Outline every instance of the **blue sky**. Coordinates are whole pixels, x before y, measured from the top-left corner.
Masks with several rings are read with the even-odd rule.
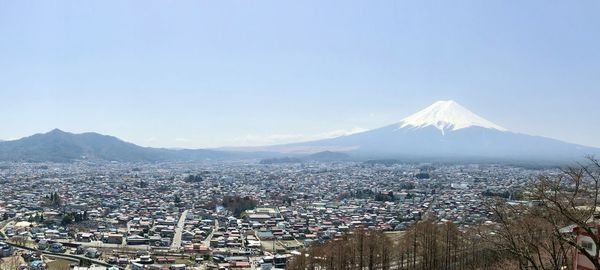
[[[0,139],[13,139],[57,128],[73,132],[93,131],[113,135],[144,146],[185,147],[204,147],[258,145],[326,137],[392,124],[440,99],[453,99],[482,116],[513,131],[555,138],[600,148],[600,1],[221,1],[0,1]]]

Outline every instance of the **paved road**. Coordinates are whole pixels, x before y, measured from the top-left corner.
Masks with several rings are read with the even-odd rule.
[[[215,219],[214,224],[214,226],[211,232],[206,238],[203,242],[207,247],[210,247],[210,242],[213,236],[215,231],[218,230],[219,226],[219,223],[217,219]]]
[[[180,219],[175,230],[175,235],[172,242],[171,248],[175,249],[179,249],[181,246],[181,242],[183,229],[187,215],[189,211],[190,210],[185,210],[181,215]]]

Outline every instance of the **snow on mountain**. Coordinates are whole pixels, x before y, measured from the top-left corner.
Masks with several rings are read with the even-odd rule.
[[[382,158],[398,158],[406,160],[412,159],[421,161],[444,160],[456,161],[463,160],[474,161],[491,160],[514,161],[571,161],[578,160],[588,155],[600,155],[600,149],[582,146],[544,137],[527,135],[508,131],[504,128],[481,117],[453,101],[438,101],[423,110],[405,118],[398,123],[358,133],[327,139],[267,147],[263,150],[292,153],[313,153],[326,150],[346,153],[355,158],[377,159]]]
[[[475,126],[484,128],[495,129],[501,131],[506,131],[506,129],[479,116],[452,100],[448,100],[446,101],[438,101],[426,108],[401,120],[399,124],[399,128],[413,127],[414,128],[420,128],[432,126],[440,130],[443,135],[446,131],[450,130],[454,131]]]

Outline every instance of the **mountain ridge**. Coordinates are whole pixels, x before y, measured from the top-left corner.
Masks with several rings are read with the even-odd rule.
[[[401,120],[397,123],[366,131],[332,138],[302,142],[234,150],[216,149],[175,149],[142,147],[115,137],[91,132],[75,134],[56,129],[43,133],[36,134],[16,140],[0,141],[0,161],[40,161],[69,162],[79,160],[131,161],[139,162],[192,161],[212,159],[255,159],[278,158],[289,156],[309,158],[315,160],[336,160],[398,158],[405,160],[478,160],[571,161],[581,159],[588,155],[600,155],[600,149],[574,144],[539,136],[533,136],[510,131],[477,115],[454,101],[438,101],[426,108]]]
[[[88,132],[77,134],[63,131],[59,129],[54,129],[46,133],[39,133],[16,140],[0,142],[0,160],[9,161],[38,162],[48,161],[55,162],[70,162],[78,160],[97,160],[131,162],[152,162],[197,160],[242,158],[254,155],[259,156],[270,156],[270,154],[257,152],[251,153],[238,153],[205,149],[175,149],[143,147],[120,139],[116,137],[92,132]]]

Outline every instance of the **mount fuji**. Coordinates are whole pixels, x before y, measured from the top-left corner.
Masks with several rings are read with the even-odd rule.
[[[266,148],[271,151],[294,153],[307,153],[323,151],[335,151],[350,154],[354,157],[369,158],[395,158],[429,160],[472,160],[477,161],[488,160],[545,161],[571,161],[583,158],[587,155],[596,155],[600,153],[600,149],[568,143],[544,137],[528,135],[512,132],[492,122],[481,117],[454,101],[450,100],[436,102],[421,111],[409,116],[394,124],[363,132],[339,137],[314,141],[272,146]]]

